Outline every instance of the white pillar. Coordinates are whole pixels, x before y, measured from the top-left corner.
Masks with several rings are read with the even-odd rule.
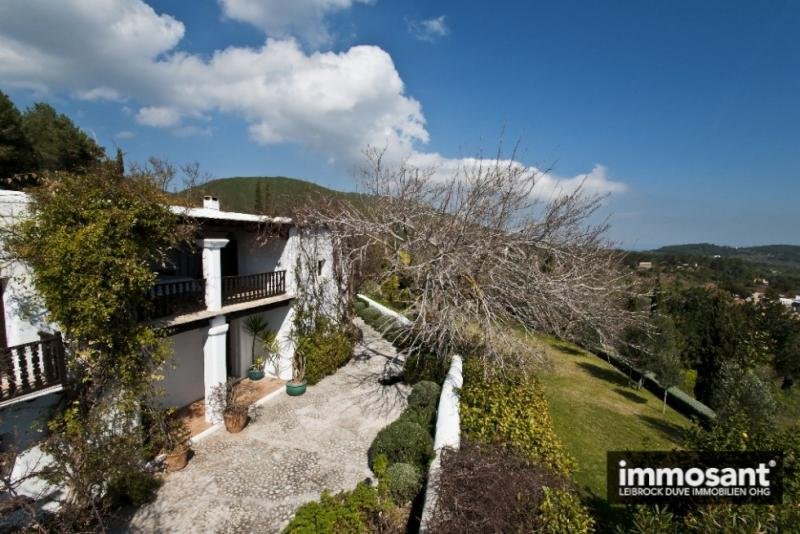
[[[227,380],[226,357],[226,337],[229,327],[224,316],[218,316],[211,319],[207,338],[204,345],[204,381],[206,406],[205,417],[207,421],[216,423],[220,421],[219,414],[214,414],[210,401],[210,397],[213,388],[220,384],[224,384]]]
[[[202,239],[198,240],[198,244],[203,247],[202,257],[203,271],[203,275],[205,279],[205,298],[207,309],[212,310],[219,310],[222,306],[221,257],[221,249],[230,241],[227,239],[214,238],[210,239]]]

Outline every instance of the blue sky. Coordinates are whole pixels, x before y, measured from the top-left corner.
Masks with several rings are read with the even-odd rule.
[[[107,147],[121,146],[131,161],[158,155],[177,162],[196,161],[212,175],[289,175],[341,189],[355,188],[351,174],[364,143],[387,144],[443,166],[478,153],[494,154],[501,136],[506,147],[521,142],[516,158],[525,164],[552,170],[550,183],[567,187],[587,172],[592,191],[612,193],[603,210],[612,216],[610,237],[633,249],[699,240],[727,244],[800,243],[797,224],[800,189],[800,49],[795,34],[800,22],[800,4],[737,2],[403,2],[384,0],[257,0],[181,1],[100,0],[90,3],[33,1],[0,5],[0,67],[0,86],[21,107],[43,98],[65,112]]]

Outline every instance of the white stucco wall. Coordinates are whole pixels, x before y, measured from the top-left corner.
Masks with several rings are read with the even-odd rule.
[[[292,361],[294,353],[294,346],[290,336],[292,327],[293,311],[290,305],[286,305],[258,313],[253,315],[259,315],[267,321],[269,329],[276,332],[280,352],[280,356],[274,364],[267,363],[264,370],[266,374],[288,380],[292,377]],[[252,337],[246,330],[243,323],[246,317],[243,317],[234,322],[238,325],[238,347],[241,357],[241,377],[247,372],[251,363]],[[258,347],[256,353],[259,353]]]
[[[18,262],[3,261],[0,265],[0,277],[5,278],[3,297],[7,341],[9,346],[17,345],[39,340],[39,331],[51,332],[55,329],[45,319],[45,312],[40,300],[34,290],[29,267]],[[6,227],[16,223],[25,216],[29,199],[28,195],[20,192],[0,190],[0,225]]]
[[[165,390],[164,406],[181,407],[204,397],[204,359],[203,346],[207,336],[208,326],[171,336],[169,340],[173,348],[173,357],[166,362],[163,371],[164,381],[160,384]]]
[[[287,240],[276,237],[263,244],[256,232],[239,231],[235,233],[238,249],[239,273],[243,275],[282,270],[289,270],[287,254]]]

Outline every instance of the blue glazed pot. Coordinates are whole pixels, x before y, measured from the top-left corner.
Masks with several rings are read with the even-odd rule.
[[[248,378],[253,381],[257,381],[263,379],[265,375],[263,370],[249,370],[248,373]]]
[[[293,396],[299,396],[305,393],[307,385],[307,381],[305,379],[299,383],[295,383],[290,381],[286,383],[286,391],[288,395]]]

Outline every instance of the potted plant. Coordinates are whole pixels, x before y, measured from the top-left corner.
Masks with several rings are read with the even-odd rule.
[[[292,379],[286,383],[286,391],[289,396],[298,396],[305,393],[307,386],[307,382],[305,378],[305,354],[301,347],[297,347],[294,354]]]
[[[163,451],[165,455],[165,467],[168,472],[178,471],[184,468],[187,464],[191,453],[190,436],[189,431],[183,421],[175,417],[173,408],[162,414],[159,422],[161,429],[163,444]]]
[[[221,383],[214,387],[211,392],[210,401],[212,408],[218,416],[221,413],[226,429],[232,433],[238,433],[246,426],[248,419],[248,414],[251,402],[248,388],[235,379],[229,379],[225,384]]]
[[[271,366],[274,370],[274,375],[279,376],[279,365],[280,347],[277,338],[277,333],[267,329],[262,334],[260,339],[262,347],[264,351],[264,359],[265,365],[262,365],[262,370],[267,365]]]
[[[248,378],[253,381],[257,381],[264,378],[264,374],[265,358],[263,355],[258,355],[253,361],[248,371]]]
[[[261,380],[264,376],[264,370],[265,358],[261,355],[256,355],[256,350],[257,342],[261,340],[263,346],[263,339],[267,331],[268,323],[259,315],[252,315],[245,319],[243,325],[248,334],[252,337],[251,352],[251,364],[248,373],[248,377],[254,381]]]

